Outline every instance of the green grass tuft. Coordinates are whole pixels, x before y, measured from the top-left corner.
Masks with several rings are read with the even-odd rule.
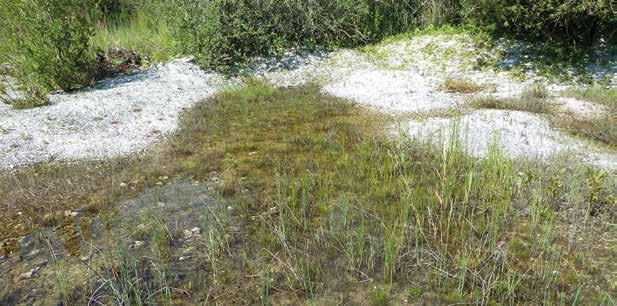
[[[125,16],[113,17],[107,20],[103,20],[98,23],[92,41],[93,47],[105,51],[114,48],[121,48],[134,50],[141,54],[150,58],[155,62],[163,62],[172,59],[176,54],[172,31],[165,18],[162,18],[156,14],[146,11],[140,10],[129,17]]]

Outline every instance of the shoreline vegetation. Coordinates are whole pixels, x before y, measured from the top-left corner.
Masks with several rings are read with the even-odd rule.
[[[272,303],[367,303],[373,305],[416,303],[557,303],[610,304],[614,298],[613,260],[616,251],[609,242],[615,218],[617,180],[603,172],[583,167],[571,167],[558,162],[548,165],[507,159],[496,147],[485,159],[472,159],[455,143],[443,149],[428,143],[390,139],[378,131],[392,119],[341,99],[322,95],[317,87],[277,89],[259,81],[250,81],[245,87],[229,89],[195,106],[182,118],[182,128],[172,140],[144,158],[72,165],[42,166],[24,169],[0,180],[1,194],[21,212],[1,235],[8,238],[31,225],[41,241],[41,255],[49,252],[44,242],[61,244],[47,272],[19,284],[38,287],[60,277],[63,281],[30,298],[60,300],[67,304],[81,304],[94,297],[100,303],[160,304],[191,303],[239,304]],[[191,193],[164,190],[183,190],[180,179],[190,177],[194,186],[208,186],[205,210],[185,216],[147,210],[148,204],[160,209],[190,209],[170,207],[175,198]],[[22,275],[17,268],[3,279],[0,300],[11,305],[19,292],[10,289]],[[145,192],[153,194],[128,219],[114,206]],[[183,228],[188,219],[198,223],[197,229]],[[92,253],[91,244],[102,251]]]
[[[502,98],[490,95],[497,87],[456,76],[444,78],[440,92],[472,98],[464,110],[446,109],[421,114],[430,118],[450,118],[480,111],[525,112],[554,128],[613,152],[617,145],[617,90],[607,87],[611,80],[595,79],[586,73],[588,66],[609,64],[615,54],[617,15],[611,1],[590,1],[574,6],[568,1],[486,0],[379,0],[235,0],[187,1],[67,0],[15,0],[0,4],[0,101],[19,109],[46,105],[49,93],[76,91],[101,79],[189,55],[202,69],[236,77],[239,83],[226,86],[182,111],[176,132],[142,154],[109,159],[45,162],[0,173],[0,304],[5,305],[411,305],[448,305],[462,303],[486,305],[616,305],[617,296],[617,175],[576,161],[567,152],[548,161],[511,157],[495,142],[483,157],[475,157],[460,140],[457,128],[441,139],[412,139],[391,129],[398,124],[402,128],[412,114],[381,112],[364,104],[330,95],[318,84],[279,88],[260,78],[238,76],[252,59],[277,57],[291,50],[324,50],[355,47],[376,65],[404,65],[388,61],[385,45],[420,35],[470,34],[467,38],[505,58],[502,41],[516,41],[521,60],[505,69],[490,54],[483,63],[469,63],[476,69],[503,69],[522,77],[530,66],[542,74],[587,85],[558,93],[574,107],[601,109],[584,118],[556,105],[551,91],[537,83],[515,97]],[[450,51],[428,42],[426,49],[447,64]],[[16,98],[10,88],[16,84],[23,95]]]
[[[295,0],[279,1],[216,0],[212,1],[144,1],[100,0],[94,4],[81,0],[20,0],[7,3],[0,8],[0,37],[4,43],[0,50],[0,63],[11,67],[10,78],[17,79],[24,96],[18,104],[22,107],[45,105],[47,93],[57,90],[70,91],[92,83],[103,74],[96,54],[118,48],[136,51],[146,59],[145,63],[164,61],[179,56],[192,56],[201,67],[227,73],[239,72],[252,57],[277,56],[290,49],[302,49],[356,47],[378,42],[396,35],[426,29],[451,26],[482,34],[484,38],[504,36],[542,41],[543,49],[531,54],[542,66],[547,73],[564,73],[560,67],[565,63],[574,68],[586,67],[593,49],[614,47],[616,22],[615,9],[609,2],[600,1],[585,3],[574,7],[565,2],[555,1],[522,1],[526,4],[510,0],[488,1],[447,0],[425,1],[375,1],[361,0],[313,1],[308,2]],[[0,92],[0,100],[15,103],[9,96]]]

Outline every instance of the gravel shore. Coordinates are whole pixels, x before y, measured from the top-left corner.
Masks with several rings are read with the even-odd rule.
[[[152,67],[142,72],[103,81],[92,88],[76,93],[52,95],[48,106],[24,110],[16,110],[7,105],[0,103],[0,168],[12,168],[20,166],[56,160],[99,159],[115,157],[141,151],[172,132],[177,128],[179,115],[181,111],[217,92],[222,84],[222,79],[217,75],[204,72],[187,60],[178,60],[162,65]]]
[[[257,60],[246,73],[251,76],[265,78],[278,87],[300,86],[311,83],[321,86],[324,93],[351,100],[359,104],[395,115],[422,114],[430,119],[423,121],[408,120],[404,132],[413,137],[424,137],[450,131],[453,124],[460,122],[469,128],[464,138],[470,152],[475,152],[482,157],[496,132],[501,133],[501,145],[507,153],[515,157],[548,158],[560,152],[571,152],[581,160],[608,170],[616,170],[617,155],[600,150],[590,143],[573,140],[567,135],[556,130],[543,118],[528,113],[499,111],[465,111],[465,106],[473,96],[479,95],[506,98],[518,97],[530,86],[541,82],[556,98],[554,103],[565,112],[588,119],[605,111],[603,107],[587,102],[559,96],[562,91],[572,85],[559,83],[542,78],[532,71],[528,71],[525,80],[519,80],[499,69],[474,69],[474,63],[492,56],[488,50],[476,50],[472,39],[464,35],[424,35],[373,47],[374,51],[360,50],[341,50],[329,53],[291,53],[282,58]],[[20,166],[59,160],[102,159],[128,155],[148,149],[152,145],[170,135],[177,129],[179,117],[183,110],[216,93],[226,86],[240,83],[241,79],[227,79],[218,74],[204,71],[187,59],[181,59],[149,68],[141,72],[103,81],[93,87],[76,93],[51,95],[49,106],[18,111],[0,102],[0,169],[15,168]],[[452,78],[470,80],[486,89],[470,95],[447,92],[443,87],[445,81]],[[436,112],[450,110],[468,112],[461,118],[429,118]],[[617,67],[594,67],[603,78],[614,75]]]

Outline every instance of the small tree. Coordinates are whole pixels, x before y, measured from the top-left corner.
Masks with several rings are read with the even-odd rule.
[[[477,6],[474,12],[475,18],[480,24],[493,23],[501,31],[517,34],[529,38],[549,39],[566,42],[578,46],[591,46],[601,38],[608,40],[614,40],[617,32],[617,5],[614,0],[575,1],[555,0],[479,0],[474,4]]]
[[[95,58],[94,53],[90,47],[90,39],[93,34],[94,15],[96,6],[87,0],[15,0],[5,2],[0,9],[0,24],[2,33],[0,37],[6,38],[6,45],[0,52],[0,63],[9,64],[13,69],[13,77],[17,79],[26,99],[33,105],[39,105],[45,103],[45,98],[50,91],[59,89],[70,91],[80,86],[91,82],[94,70]]]

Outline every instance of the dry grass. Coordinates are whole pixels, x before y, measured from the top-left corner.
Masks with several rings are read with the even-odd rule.
[[[548,92],[547,88],[540,84],[534,84],[536,85],[532,85],[525,89],[523,93],[521,98],[524,99],[540,99],[544,100],[549,98],[550,97],[550,93]]]
[[[605,115],[592,118],[563,117],[554,120],[556,125],[562,129],[567,131],[572,134],[584,137],[599,142],[615,149],[617,149],[617,112],[611,111]]]
[[[550,114],[553,110],[552,106],[544,99],[534,98],[506,99],[501,99],[493,97],[482,97],[473,100],[470,104],[473,108],[488,109],[498,109],[522,111],[541,114]]]
[[[501,99],[493,97],[482,97],[475,99],[470,103],[472,107],[487,109],[499,109],[523,111],[532,113],[543,114],[550,114],[555,111],[547,99],[549,98],[549,94],[545,87],[539,85],[535,85],[528,88],[526,88],[520,98]]]
[[[566,116],[559,112],[555,105],[551,104],[549,100],[550,96],[547,90],[541,86],[532,86],[523,93],[520,98],[502,99],[491,97],[483,97],[472,100],[470,104],[473,108],[488,109],[501,109],[514,110],[547,115],[555,126],[572,134],[587,138],[604,144],[614,148],[617,147],[617,91],[595,88],[569,93],[571,95],[580,99],[602,104],[607,106],[607,112],[603,115],[583,118],[571,115]]]
[[[587,89],[570,92],[570,95],[579,99],[603,105],[607,107],[607,112],[603,115],[598,116],[591,118],[578,118],[574,117],[564,118],[558,121],[558,125],[574,134],[579,135],[593,139],[605,144],[613,148],[617,148],[617,89],[613,88],[608,88],[593,87]]]
[[[454,93],[468,94],[475,93],[488,89],[489,87],[485,85],[481,85],[474,82],[470,80],[457,78],[448,78],[444,83],[443,87],[447,92]]]

